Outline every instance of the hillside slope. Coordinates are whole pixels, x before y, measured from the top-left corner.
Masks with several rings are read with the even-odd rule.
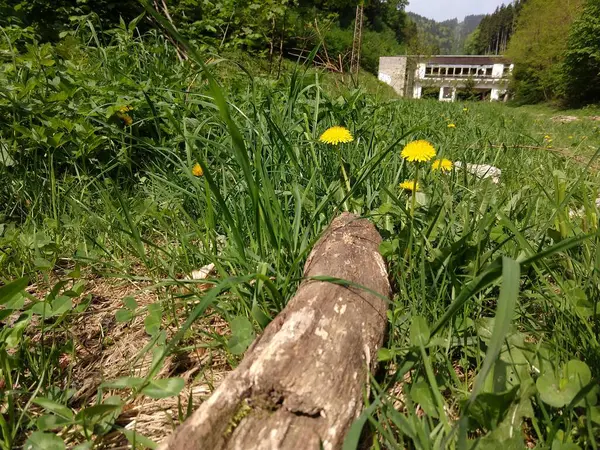
[[[430,48],[431,53],[446,54],[460,54],[464,52],[464,46],[467,38],[479,25],[485,15],[474,15],[466,16],[464,20],[460,22],[456,19],[440,22],[409,12],[408,17],[415,25],[423,42]]]

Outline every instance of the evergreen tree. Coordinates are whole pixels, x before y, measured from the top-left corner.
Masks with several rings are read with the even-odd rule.
[[[411,36],[413,36],[411,48],[419,48],[424,47],[434,51],[432,53],[451,54],[459,54],[464,53],[465,43],[468,37],[477,27],[484,15],[474,15],[466,16],[463,22],[459,22],[455,19],[448,20],[441,22],[426,18],[414,13],[408,13],[408,17],[413,26],[418,31]],[[420,41],[418,44],[413,41],[416,36]]]
[[[494,13],[488,15],[483,18],[475,34],[469,38],[469,53],[474,54],[503,54],[506,50],[510,39],[515,30],[515,23],[521,9],[525,0],[517,0],[514,4],[502,5],[496,9]]]

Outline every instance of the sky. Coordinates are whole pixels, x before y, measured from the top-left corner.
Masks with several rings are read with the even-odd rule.
[[[413,12],[428,18],[440,21],[457,18],[461,21],[466,15],[491,13],[499,6],[503,3],[508,4],[511,0],[410,0],[409,4],[406,8],[407,11]]]

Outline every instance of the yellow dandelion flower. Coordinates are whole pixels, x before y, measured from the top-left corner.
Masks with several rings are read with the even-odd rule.
[[[133,110],[134,108],[130,105],[124,105],[119,108],[119,112],[123,113],[123,114]]]
[[[570,136],[567,138],[572,139],[573,139],[573,136]]]
[[[450,123],[446,126],[449,128],[456,128],[456,125],[454,123]]]
[[[545,140],[549,140],[552,138],[548,135],[545,135],[544,138]]]
[[[348,143],[353,141],[353,137],[348,129],[344,127],[340,126],[335,126],[328,129],[320,136],[319,140],[320,142],[332,145],[337,145],[341,143]]]
[[[127,114],[121,114],[120,117],[125,125],[126,126],[131,126],[133,122],[133,119]]]
[[[432,144],[427,141],[423,140],[418,140],[408,143],[404,148],[401,153],[401,157],[411,162],[424,162],[428,161],[432,159],[436,156],[436,152]]]
[[[464,107],[466,108],[463,108],[463,112],[468,112],[468,108]]]
[[[440,170],[444,172],[447,172],[452,170],[453,166],[453,162],[447,159],[438,159],[433,162],[432,167],[433,170]]]
[[[420,191],[420,186],[418,182],[417,183],[413,180],[408,180],[403,182],[398,186],[402,189],[411,192]]]
[[[203,170],[199,163],[195,163],[195,164],[192,169],[192,174],[197,177],[199,177],[203,176]]]

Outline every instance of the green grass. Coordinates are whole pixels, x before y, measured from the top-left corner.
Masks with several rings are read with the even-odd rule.
[[[310,247],[335,215],[348,208],[373,221],[384,238],[381,250],[388,263],[394,293],[389,312],[389,338],[379,355],[385,371],[373,380],[370,405],[347,438],[347,448],[354,448],[363,425],[374,430],[372,448],[492,448],[523,448],[525,439],[541,448],[596,448],[600,436],[597,388],[600,360],[598,302],[600,298],[598,211],[599,176],[594,168],[600,137],[596,124],[586,119],[561,126],[535,110],[480,103],[464,104],[396,100],[370,80],[368,90],[303,67],[287,65],[279,78],[236,69],[231,62],[213,59],[204,72],[198,64],[178,64],[170,45],[157,35],[141,39],[125,27],[103,42],[88,29],[54,47],[30,45],[16,39],[6,49],[0,76],[0,278],[5,284],[0,291],[0,382],[0,448],[52,440],[56,449],[88,441],[98,446],[112,431],[125,432],[117,419],[126,404],[144,396],[152,398],[178,395],[184,386],[182,378],[156,381],[166,357],[184,354],[207,333],[193,323],[215,312],[230,323],[235,340],[212,335],[214,345],[228,351],[232,364],[260,330],[283,308],[297,288]],[[74,366],[61,364],[61,354],[78,360],[71,329],[91,306],[84,289],[91,276],[146,282],[146,289],[160,291],[159,302],[143,307],[127,298],[115,313],[118,323],[143,317],[149,344],[139,353],[152,355],[151,366],[108,381],[84,404],[72,402]],[[457,169],[445,174],[404,161],[399,155],[404,145],[416,139],[430,140],[441,158],[495,166],[503,170],[499,185]],[[336,150],[318,142],[319,134],[334,124],[349,127],[355,139]],[[182,275],[213,262],[217,275],[206,284],[182,280]],[[415,201],[397,185],[418,176],[422,189]],[[55,287],[39,299],[23,289],[35,280]],[[132,125],[128,127],[119,108],[131,104]],[[205,176],[195,178],[190,170],[199,161]],[[342,164],[349,178],[349,191],[342,176]],[[128,430],[127,439],[144,444]],[[180,419],[190,413],[182,406]]]

